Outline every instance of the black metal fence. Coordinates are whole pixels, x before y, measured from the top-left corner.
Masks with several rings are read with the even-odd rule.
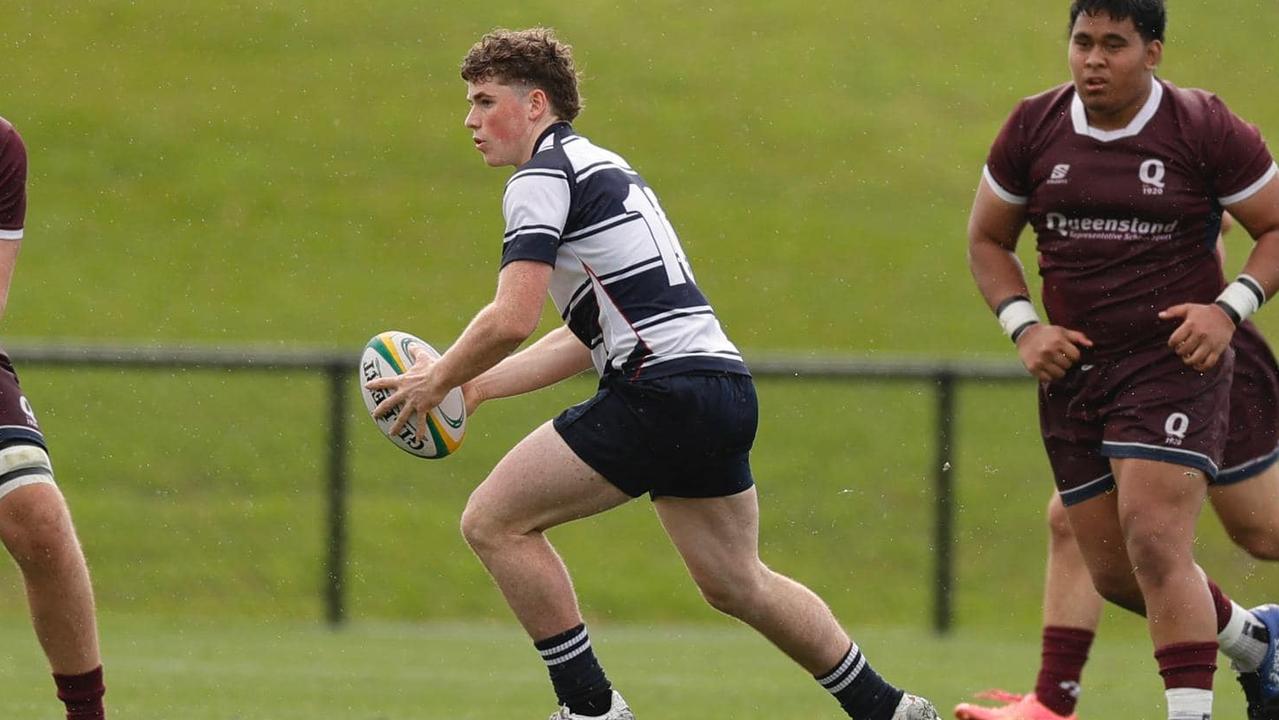
[[[348,410],[343,399],[357,376],[358,353],[328,349],[272,349],[256,348],[71,346],[18,343],[5,345],[11,357],[20,364],[56,366],[102,366],[147,369],[199,369],[313,372],[328,378],[329,409],[327,437],[333,438],[328,451],[326,474],[326,554],[323,567],[326,622],[335,627],[345,620],[346,525],[348,488],[347,425]],[[995,362],[796,357],[777,355],[756,355],[747,358],[756,377],[918,383],[931,386],[934,391],[936,452],[932,471],[935,493],[934,539],[935,547],[933,625],[936,632],[945,634],[953,624],[954,559],[953,448],[955,437],[955,394],[960,381],[1028,381],[1030,376],[1015,362]]]

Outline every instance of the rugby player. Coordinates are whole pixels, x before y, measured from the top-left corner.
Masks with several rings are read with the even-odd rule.
[[[1235,358],[1229,344],[1236,328],[1279,286],[1279,189],[1275,163],[1256,129],[1233,115],[1218,97],[1177,87],[1154,75],[1162,56],[1166,13],[1163,0],[1077,0],[1071,5],[1068,59],[1073,81],[1023,101],[1008,119],[991,149],[969,221],[969,262],[978,287],[1011,338],[1028,370],[1039,379],[1041,428],[1058,490],[1094,585],[1107,600],[1146,615],[1171,718],[1210,718],[1217,646],[1244,672],[1255,673],[1261,706],[1279,702],[1276,642],[1279,638],[1279,606],[1240,608],[1204,575],[1193,559],[1194,526],[1209,484],[1218,474],[1227,435],[1229,394]],[[1214,247],[1225,208],[1257,241],[1240,277],[1227,286]],[[1028,222],[1035,229],[1048,323],[1039,321],[1014,251],[1020,231]]]
[[[58,697],[65,703],[67,720],[100,720],[105,717],[103,697],[105,691],[96,624],[94,599],[88,570],[64,497],[56,486],[46,444],[30,402],[23,393],[10,358],[0,350],[0,539],[17,563],[23,576],[35,632],[51,667]],[[22,138],[11,124],[0,117],[0,317],[4,311],[24,231],[26,208],[27,153]]]
[[[1209,487],[1208,497],[1230,537],[1253,557],[1270,561],[1279,560],[1279,410],[1279,368],[1263,337],[1250,321],[1243,322],[1232,339],[1236,360],[1231,392],[1229,433],[1223,457],[1223,466]],[[1049,544],[1045,583],[1040,665],[1033,692],[1019,695],[1000,690],[985,691],[978,696],[999,703],[993,707],[962,703],[954,709],[958,720],[1075,720],[1075,709],[1082,690],[1082,673],[1100,621],[1104,601],[1093,586],[1059,495],[1054,492],[1048,506]],[[1273,720],[1279,716],[1259,703],[1258,673],[1240,674],[1250,704],[1249,717]]]
[[[749,459],[759,414],[750,372],[698,286],[679,241],[653,190],[623,158],[594,144],[571,127],[581,107],[571,48],[543,27],[520,31],[493,31],[473,46],[461,65],[471,108],[464,122],[487,165],[517,167],[506,185],[503,207],[506,225],[496,296],[437,362],[420,355],[409,373],[367,384],[395,392],[374,410],[379,417],[400,409],[392,433],[435,407],[451,388],[462,385],[470,410],[485,400],[531,392],[593,367],[600,377],[598,393],[537,428],[512,449],[473,493],[462,516],[462,532],[491,575],[547,665],[561,707],[553,719],[632,719],[632,711],[612,687],[594,653],[567,570],[543,533],[552,527],[597,514],[649,493],[660,521],[706,600],[714,607],[749,624],[814,676],[853,719],[916,720],[937,717],[931,703],[893,687],[875,672],[820,598],[805,587],[765,566],[758,555],[758,505]],[[510,354],[535,331],[548,291],[564,323],[521,352]]]

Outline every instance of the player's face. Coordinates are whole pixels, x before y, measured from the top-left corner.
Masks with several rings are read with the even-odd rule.
[[[1107,13],[1092,14],[1080,13],[1072,30],[1068,58],[1077,93],[1088,112],[1090,124],[1106,129],[1123,128],[1134,117],[1148,96],[1152,75],[1161,58],[1162,44],[1158,39],[1146,44],[1130,17],[1118,22]]]
[[[473,141],[489,166],[520,165],[527,161],[531,155],[533,123],[530,117],[529,93],[518,86],[508,85],[489,80],[477,83],[467,82],[470,110],[465,119],[465,126],[472,131]]]

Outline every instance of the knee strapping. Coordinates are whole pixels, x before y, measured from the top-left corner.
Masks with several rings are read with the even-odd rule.
[[[0,448],[0,500],[9,493],[23,486],[40,483],[55,484],[50,458],[44,449],[36,445],[22,443]]]

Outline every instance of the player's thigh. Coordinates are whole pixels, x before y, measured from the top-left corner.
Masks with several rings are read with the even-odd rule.
[[[752,487],[733,495],[709,498],[683,498],[664,496],[653,499],[654,507],[664,528],[695,580],[701,585],[730,583],[757,572],[760,566],[758,552],[758,506],[756,489]]]
[[[1116,492],[1107,492],[1077,503],[1067,505],[1065,509],[1076,541],[1099,591],[1108,595],[1123,589],[1135,587],[1135,581],[1131,582],[1131,568],[1117,511],[1118,500]]]
[[[1253,554],[1268,559],[1279,559],[1279,464],[1273,464],[1258,475],[1226,485],[1214,485],[1209,488],[1209,498],[1218,517],[1233,540]]]
[[[0,539],[11,552],[23,554],[44,554],[74,541],[75,534],[66,502],[58,487],[50,482],[37,482],[15,488],[0,497]]]
[[[1202,471],[1194,467],[1153,460],[1134,458],[1113,458],[1112,463],[1117,486],[1119,523],[1130,540],[1134,533],[1152,533],[1164,538],[1193,539],[1196,522],[1206,496],[1208,480]]]
[[[547,529],[569,521],[593,515],[625,503],[632,498],[608,482],[573,453],[548,421],[536,429],[510,450],[471,495],[464,516],[464,525],[481,521],[487,526],[498,526],[507,531],[522,532]]]

